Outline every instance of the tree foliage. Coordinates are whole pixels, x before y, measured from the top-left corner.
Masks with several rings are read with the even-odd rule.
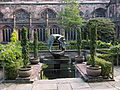
[[[114,39],[114,35],[115,31],[114,29],[115,27],[114,23],[111,23],[113,22],[108,19],[102,18],[91,18],[87,24],[86,27],[88,32],[89,32],[89,28],[91,28],[91,24],[89,23],[94,22],[95,19],[96,21],[97,27],[97,31],[98,37],[96,37],[100,40],[101,40],[105,42],[109,42]]]
[[[77,0],[61,0],[65,3],[66,3],[63,7],[63,8],[59,13],[62,18],[61,22],[60,23],[63,27],[65,30],[76,30],[77,32],[77,43],[78,53],[78,57],[80,55],[81,45],[81,31],[80,27],[82,26],[83,21],[80,15],[79,16],[80,12],[79,7],[79,3],[77,3]]]
[[[63,11],[62,9],[59,13],[61,17],[62,15],[62,19],[63,18],[61,22],[63,26],[63,27],[68,28],[74,27],[74,28],[78,26],[82,25],[83,20],[82,19],[80,15],[79,16],[80,12],[79,7],[79,2],[78,4],[76,0],[63,0],[64,3],[69,3],[63,6]]]

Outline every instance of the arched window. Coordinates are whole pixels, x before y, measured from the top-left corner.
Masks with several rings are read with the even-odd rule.
[[[10,42],[11,35],[13,31],[14,30],[10,27],[8,26],[4,28],[3,28],[2,32],[3,38],[3,42]]]
[[[56,18],[57,17],[57,13],[55,12],[51,9],[48,8],[44,10],[41,14],[41,18]]]
[[[53,34],[60,34],[60,27],[56,26],[58,25],[54,25],[50,27],[49,32],[50,30],[50,35]]]
[[[43,26],[39,26],[37,27],[33,30],[37,30],[38,34],[38,41],[45,41],[46,40],[46,36],[45,27]]]
[[[31,17],[30,16],[28,12],[23,9],[20,9],[15,12],[16,19],[23,19]]]
[[[16,22],[29,22],[30,16],[30,14],[26,11],[24,9],[20,9],[15,12]]]
[[[18,39],[20,42],[21,38],[21,34],[22,28],[23,26],[21,26],[18,30]],[[29,38],[29,30],[27,26],[24,26],[25,27],[26,27],[28,31],[27,35],[28,33],[28,40]]]
[[[93,16],[98,17],[106,17],[106,10],[102,8],[100,8],[96,9],[93,13]]]
[[[65,30],[65,37],[67,41],[70,40],[77,40],[77,34],[76,30]]]

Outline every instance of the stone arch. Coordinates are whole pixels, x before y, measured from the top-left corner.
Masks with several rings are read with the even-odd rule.
[[[92,17],[106,17],[106,9],[102,8],[98,8],[96,9],[91,13],[92,15]]]
[[[2,27],[0,31],[1,32],[2,40],[0,41],[5,42],[10,42],[11,35],[13,31],[13,28],[10,26],[6,25]]]
[[[18,19],[23,19],[30,18],[30,16],[29,12],[24,9],[20,8],[21,9],[18,9],[13,13],[16,17]]]
[[[40,13],[40,17],[42,18],[46,18],[47,16],[48,13],[48,18],[56,18],[58,14],[57,15],[57,11],[56,13],[53,9],[47,8],[45,9]]]

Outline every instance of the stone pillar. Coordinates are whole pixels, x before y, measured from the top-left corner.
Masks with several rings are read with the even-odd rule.
[[[30,13],[29,26],[29,40],[32,41],[33,40],[33,36],[32,23],[32,14]]]

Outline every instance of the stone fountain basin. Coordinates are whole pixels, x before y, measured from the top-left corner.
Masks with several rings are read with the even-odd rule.
[[[41,63],[50,64],[63,64],[68,63],[72,60],[68,57],[70,56],[62,56],[58,59],[56,59],[52,56],[42,56],[40,57],[40,61]]]

